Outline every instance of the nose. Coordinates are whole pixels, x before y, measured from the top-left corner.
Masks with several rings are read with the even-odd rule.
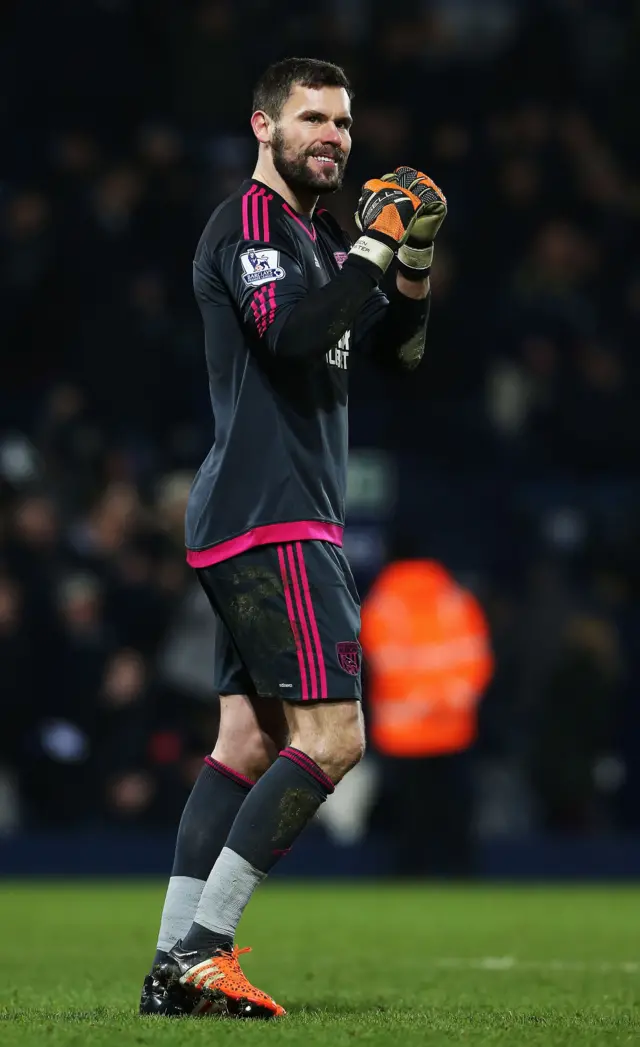
[[[340,132],[335,123],[331,122],[328,122],[325,128],[325,132],[323,135],[323,144],[331,144],[337,146],[341,146],[342,140]]]

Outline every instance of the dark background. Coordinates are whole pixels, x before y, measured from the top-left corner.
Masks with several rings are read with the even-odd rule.
[[[474,824],[480,841],[557,831],[579,839],[639,829],[640,430],[638,340],[640,326],[639,3],[626,0],[430,0],[402,7],[372,0],[319,0],[312,6],[262,0],[5,0],[0,12],[0,694],[0,829],[6,833],[58,828],[174,827],[203,753],[211,748],[217,720],[209,685],[212,619],[182,555],[183,515],[187,489],[212,437],[200,321],[191,290],[191,256],[210,210],[251,171],[256,150],[248,128],[252,82],[268,62],[295,53],[343,62],[355,86],[353,153],[344,190],[329,206],[348,227],[361,182],[404,162],[424,168],[447,193],[450,213],[437,244],[427,359],[412,379],[391,383],[361,364],[352,381],[352,473],[347,547],[363,593],[389,554],[406,551],[440,559],[480,597],[491,624],[498,671],[481,707],[480,737],[473,759]]]

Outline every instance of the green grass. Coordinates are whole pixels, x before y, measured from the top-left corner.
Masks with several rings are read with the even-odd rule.
[[[248,976],[287,1007],[290,1017],[270,1024],[209,1020],[140,1019],[135,1012],[140,985],[152,953],[163,889],[159,884],[0,884],[0,1045],[106,1047],[128,1045],[284,1044],[289,1045],[474,1045],[640,1045],[640,889],[516,888],[272,884],[257,894],[240,928],[239,944],[252,944],[255,952],[243,958]]]

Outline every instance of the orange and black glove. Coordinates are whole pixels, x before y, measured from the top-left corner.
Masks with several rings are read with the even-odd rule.
[[[387,184],[400,186],[414,196],[418,198],[422,206],[398,252],[399,270],[410,279],[422,279],[429,274],[434,252],[434,239],[447,214],[447,201],[439,187],[424,173],[414,168],[401,166],[391,173],[384,175],[382,181]]]
[[[371,179],[364,184],[355,215],[355,221],[362,234],[353,245],[350,253],[368,260],[385,272],[398,249],[406,242],[413,223],[422,210],[422,204],[418,197],[392,180]]]

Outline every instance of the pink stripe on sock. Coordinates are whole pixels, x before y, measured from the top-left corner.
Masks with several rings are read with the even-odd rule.
[[[249,221],[248,210],[249,197],[256,192],[257,187],[255,184],[243,195],[242,202],[243,234],[244,239],[250,239]]]
[[[268,209],[269,203],[273,198],[272,194],[262,196],[263,229],[263,238],[265,242],[269,242],[270,237],[269,218],[269,213]]]
[[[261,188],[252,198],[252,224],[253,222],[252,238],[256,240],[260,240],[259,222],[258,215],[258,206],[259,208],[258,198],[265,192]]]
[[[301,685],[301,696],[303,700],[307,700],[309,696],[307,675],[306,671],[302,646],[293,607],[287,574],[284,550],[282,546],[278,546],[277,550],[280,567],[286,606],[288,615],[295,643],[300,671]]]
[[[296,542],[296,551],[303,591],[304,591],[308,615],[315,644],[317,661],[320,679],[320,698],[328,698],[327,687],[327,681],[324,657],[311,596],[301,542]]]
[[[305,644],[310,673],[312,681],[311,686],[311,699],[317,699],[318,695],[317,682],[312,644],[304,612],[302,597],[296,571],[293,548],[290,543],[287,547],[287,553],[289,562],[290,574],[292,580],[299,620],[301,625]]]
[[[301,751],[291,747],[288,747],[279,753],[280,756],[289,759],[308,773],[318,781],[329,794],[334,792],[335,788],[334,784],[331,780],[313,760]]]
[[[254,787],[255,782],[239,772],[236,771],[210,756],[205,756],[204,761],[205,763],[221,774],[248,788]]]
[[[286,746],[284,752],[294,753],[300,762],[301,761],[307,765],[311,771],[316,771],[320,768],[311,757],[305,752],[293,746]]]

